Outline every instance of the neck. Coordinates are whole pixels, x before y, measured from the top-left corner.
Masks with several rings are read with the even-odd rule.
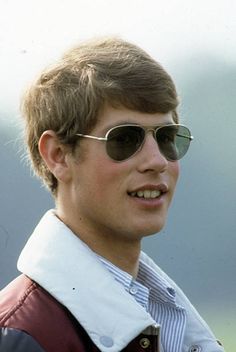
[[[103,246],[105,245],[98,246],[94,246],[90,243],[88,244],[92,250],[109,261],[116,266],[124,271],[128,273],[133,277],[136,278],[138,274],[139,266],[140,247],[140,243],[135,244],[133,243],[123,243],[125,242],[118,243],[118,241],[114,241],[114,237],[110,246]]]
[[[57,215],[72,231],[78,237],[91,248],[94,252],[103,257],[122,270],[130,274],[135,278],[137,277],[139,266],[139,259],[141,247],[141,239],[132,240],[127,237],[129,236],[123,236],[119,233],[114,233],[114,229],[112,232],[103,228],[99,230],[97,225],[95,230],[84,226],[82,219],[79,223],[77,221],[76,225],[73,220],[69,217],[65,216],[64,213],[57,209]]]

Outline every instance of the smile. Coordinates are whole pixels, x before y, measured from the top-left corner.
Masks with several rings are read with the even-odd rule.
[[[147,199],[154,199],[159,197],[162,193],[160,190],[146,190],[142,191],[132,192],[130,194],[131,197],[135,197]]]

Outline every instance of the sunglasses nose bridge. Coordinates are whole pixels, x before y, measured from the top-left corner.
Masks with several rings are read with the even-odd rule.
[[[155,141],[158,146],[159,149],[159,147],[157,139],[156,132],[158,128],[156,128],[148,126],[142,126],[142,128],[145,132],[144,137],[142,143],[142,147],[145,142],[149,133],[151,133],[153,138],[154,138]]]
[[[157,143],[156,133],[156,129],[154,129],[156,128],[146,127],[144,128],[145,132],[145,136],[146,138],[147,134],[151,132],[153,136],[153,137]]]

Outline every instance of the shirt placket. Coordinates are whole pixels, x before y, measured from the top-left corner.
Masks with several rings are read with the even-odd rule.
[[[157,325],[149,327],[129,344],[123,351],[126,352],[162,352],[160,342],[160,326]]]

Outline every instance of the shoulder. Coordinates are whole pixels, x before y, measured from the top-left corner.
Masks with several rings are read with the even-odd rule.
[[[24,308],[28,298],[37,287],[36,283],[32,281],[24,275],[20,275],[19,277],[14,280],[9,284],[4,289],[0,291],[0,322],[1,326],[7,326],[11,323],[12,319],[16,319],[23,306]]]
[[[88,339],[85,332],[69,311],[39,285],[24,275],[21,275],[0,292],[0,325],[2,336],[2,340],[7,341],[20,339],[25,341],[30,344],[34,340],[47,351],[67,351],[70,346],[81,346],[81,351],[84,351],[83,346],[85,340],[86,344]]]
[[[24,331],[25,327],[24,324],[24,320],[27,320],[27,316],[23,318],[25,311],[25,304],[28,298],[37,287],[37,285],[24,275],[21,275],[2,290],[0,292],[0,350],[7,352],[28,352],[32,351],[39,352],[43,352],[42,347],[36,342],[34,338]]]
[[[26,331],[31,331],[34,327],[37,317],[38,320],[44,320],[49,317],[53,309],[54,313],[56,309],[61,310],[62,308],[54,298],[50,295],[39,285],[24,275],[20,275],[0,292],[0,326],[5,327],[9,327],[19,329],[23,329]]]

